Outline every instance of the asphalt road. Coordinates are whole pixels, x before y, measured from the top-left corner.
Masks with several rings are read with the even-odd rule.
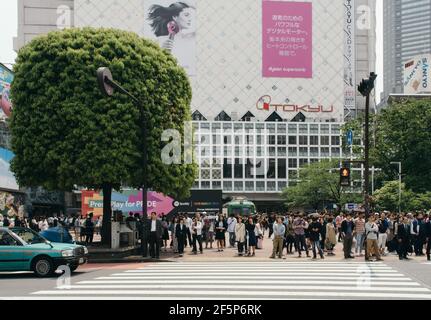
[[[277,299],[381,299],[414,300],[431,299],[431,265],[423,260],[401,261],[394,259],[386,259],[384,263],[366,263],[362,260],[352,261],[337,260],[311,261],[307,258],[297,259],[257,261],[249,260],[202,261],[202,257],[195,261],[191,257],[184,261],[164,263],[100,264],[84,265],[70,278],[58,276],[48,279],[39,279],[31,273],[0,273],[0,299],[13,300],[46,300],[97,299],[128,300],[132,299],[153,300],[200,299],[213,300],[217,299],[252,300]]]

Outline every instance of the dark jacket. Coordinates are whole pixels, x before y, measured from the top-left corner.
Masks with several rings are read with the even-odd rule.
[[[187,235],[187,228],[184,224],[182,225],[178,223],[176,226],[175,235],[179,242],[180,241],[184,241],[186,239]]]
[[[344,220],[341,225],[341,232],[345,234],[347,233],[348,226],[350,223],[352,232],[353,235],[354,227],[354,222],[352,219],[350,222],[346,220]]]
[[[431,238],[431,221],[428,221],[425,225],[425,234],[426,238]]]
[[[163,232],[162,222],[160,220],[156,220],[156,237],[158,238],[162,238]],[[151,233],[152,220],[150,218],[147,223],[147,230],[149,236]]]
[[[404,228],[404,224],[398,224],[398,231],[397,235],[398,239],[405,241],[409,240],[411,234],[410,231],[411,226],[410,225],[406,225]]]
[[[309,227],[310,235],[310,240],[313,241],[320,241],[320,236],[322,232],[322,225],[321,223],[316,221],[317,222],[312,222]]]

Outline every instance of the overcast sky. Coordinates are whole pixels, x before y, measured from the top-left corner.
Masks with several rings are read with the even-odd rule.
[[[16,53],[13,50],[13,39],[17,34],[17,0],[2,0],[0,6],[2,14],[0,21],[0,62],[4,64],[13,63],[16,57]],[[380,93],[383,89],[383,0],[377,0],[377,72],[379,76],[377,86],[377,102],[380,102]]]

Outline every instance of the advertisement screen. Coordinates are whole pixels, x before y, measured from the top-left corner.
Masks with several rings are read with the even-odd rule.
[[[12,152],[6,149],[2,148],[0,148],[0,188],[13,190],[17,190],[20,188],[19,187],[12,172],[10,170],[10,161],[13,159],[14,155]]]
[[[431,79],[430,70],[431,54],[418,56],[406,62],[404,66],[404,94],[427,94],[431,93]]]
[[[222,190],[216,190],[215,191],[209,190],[203,191],[197,190],[193,190],[190,197],[183,201],[179,201],[172,198],[156,192],[147,192],[147,215],[156,212],[159,217],[164,215],[168,216],[178,214],[201,212],[205,212],[214,214],[222,211]],[[111,207],[113,211],[122,211],[124,216],[128,216],[130,213],[134,213],[142,214],[142,190],[126,190],[121,192],[112,191]],[[103,194],[101,191],[87,190],[83,190],[81,195],[82,199],[82,204],[81,213],[85,216],[91,212],[96,216],[103,216]]]
[[[312,78],[312,3],[272,1],[263,1],[262,17],[263,37],[263,77],[298,78]]]
[[[10,117],[12,109],[12,106],[10,98],[10,87],[13,80],[14,76],[13,72],[2,64],[0,64],[0,116],[0,120]]]
[[[166,49],[172,53],[177,58],[178,62],[187,72],[189,76],[196,76],[196,7],[195,0],[191,1],[155,0],[145,0],[144,5],[145,22],[144,31],[144,36],[157,41],[161,47]]]

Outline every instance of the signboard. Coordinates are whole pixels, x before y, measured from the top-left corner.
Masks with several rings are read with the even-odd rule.
[[[0,148],[0,188],[2,188],[12,190],[19,190],[19,187],[13,174],[10,170],[10,161],[13,159],[14,155],[12,152],[6,149],[2,148]]]
[[[0,104],[0,120],[10,117],[12,109],[12,106],[10,96],[10,87],[13,80],[14,76],[13,72],[2,64],[0,62],[0,97],[1,95]]]
[[[355,0],[343,0],[345,9],[344,16],[344,103],[345,109],[350,110],[355,110],[356,106],[356,78],[355,74],[356,68],[355,64],[356,60],[355,55]]]
[[[222,190],[213,191],[211,190],[205,191],[197,190],[193,190],[190,197],[184,201],[180,201],[156,192],[147,192],[147,215],[156,212],[158,216],[185,213],[205,212],[210,213],[217,213],[222,211]],[[142,214],[142,190],[126,190],[122,192],[112,192],[111,207],[113,211],[122,211],[126,217],[130,213],[134,213]],[[85,216],[91,212],[96,216],[103,216],[103,193],[100,191],[88,190],[83,190],[81,195],[82,199],[82,204],[81,213]]]
[[[294,78],[312,78],[313,74],[312,65],[312,2],[306,2],[263,1],[262,18],[262,34],[263,38],[262,42],[263,62],[263,77]]]
[[[430,54],[417,56],[410,60],[405,63],[404,68],[404,94],[431,94],[431,76],[430,71],[431,53]]]
[[[144,0],[145,21],[144,30],[144,36],[157,41],[161,47],[166,49],[171,52],[173,56],[177,59],[179,64],[185,69],[189,76],[196,76],[196,7],[195,0],[178,1],[170,0]]]
[[[25,215],[25,195],[20,193],[0,191],[0,213],[4,216],[8,216],[9,218],[13,218],[18,216],[22,219]]]
[[[359,208],[358,204],[346,204],[346,207],[345,207],[347,211],[354,211],[358,209]]]

